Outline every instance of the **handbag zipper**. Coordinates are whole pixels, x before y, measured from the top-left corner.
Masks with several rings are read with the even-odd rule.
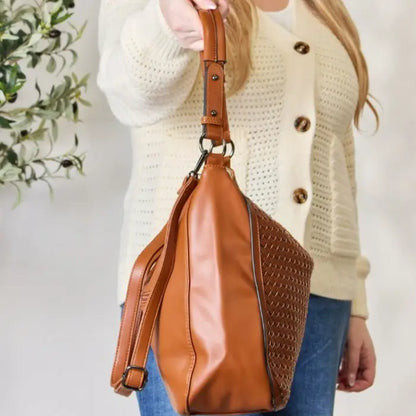
[[[273,382],[270,366],[268,358],[268,342],[265,323],[264,316],[260,295],[257,278],[255,264],[253,231],[252,212],[250,201],[247,197],[243,195],[245,199],[248,213],[250,230],[251,254],[252,269],[256,292],[259,308],[262,328],[263,336],[263,349],[268,377],[270,387],[271,397],[271,403],[274,411],[278,410],[276,406],[276,400],[274,395]]]

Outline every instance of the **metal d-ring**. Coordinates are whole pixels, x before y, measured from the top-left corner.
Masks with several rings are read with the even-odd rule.
[[[233,141],[230,138],[230,142],[227,143],[223,138],[223,145],[224,143],[223,152],[223,156],[225,156],[227,144],[230,143],[231,145],[231,152],[229,156],[231,158],[234,154],[235,150],[235,146]]]
[[[187,178],[191,176],[198,177],[198,173],[203,164],[206,160],[208,156],[209,153],[211,153],[214,147],[214,144],[211,145],[210,149],[206,149],[202,146],[202,142],[206,137],[205,133],[203,134],[202,134],[199,140],[199,145],[201,152],[201,154],[193,170],[192,170],[188,173]],[[223,137],[222,142],[223,147],[222,154],[225,158],[226,153],[227,145],[228,144]],[[235,147],[234,142],[230,139],[231,148],[231,152],[229,156],[230,158],[234,155]]]
[[[201,153],[205,153],[203,152],[208,151],[208,153],[211,153],[214,147],[214,145],[212,141],[211,142],[211,147],[209,149],[205,149],[202,144],[204,139],[209,139],[206,137],[206,133],[203,133],[200,137],[199,142],[199,146]]]
[[[199,147],[201,151],[202,154],[206,151],[209,153],[211,153],[214,147],[214,143],[211,139],[211,146],[209,149],[205,149],[202,144],[204,139],[209,139],[206,137],[206,133],[204,133],[200,136],[199,143]],[[231,152],[229,156],[230,157],[234,156],[235,147],[234,142],[231,140],[227,143],[223,137],[222,142],[222,147],[223,145],[222,154],[225,157],[227,148],[227,144],[230,143],[231,145]]]

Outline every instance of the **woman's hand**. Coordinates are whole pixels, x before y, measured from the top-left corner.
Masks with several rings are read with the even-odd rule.
[[[180,45],[185,48],[197,51],[203,50],[203,34],[202,25],[196,8],[200,8],[205,10],[210,9],[215,9],[217,6],[225,19],[229,11],[229,0],[179,0],[158,0],[162,13],[173,32],[177,35]]]
[[[373,384],[375,376],[376,356],[372,340],[366,325],[365,319],[360,317],[350,316],[349,328],[346,345],[342,359],[341,367],[338,374],[338,385],[336,389],[349,392],[357,392],[362,391],[368,388]]]

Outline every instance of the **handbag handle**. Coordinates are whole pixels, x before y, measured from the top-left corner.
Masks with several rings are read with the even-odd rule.
[[[111,377],[111,385],[117,393],[128,397],[134,390],[143,390],[147,380],[146,364],[153,333],[163,297],[164,292],[168,284],[175,255],[175,248],[180,214],[185,203],[199,181],[192,176],[188,176],[178,191],[178,197],[173,208],[169,219],[165,226],[138,257],[132,269],[121,321],[116,352]],[[224,92],[225,36],[222,17],[218,9],[213,10],[198,10],[204,28],[204,51],[200,52],[204,81],[204,115],[201,120],[204,127],[205,137],[211,139],[215,145],[223,145],[223,139],[228,143],[230,139]],[[207,116],[205,112],[215,110],[218,114]],[[156,264],[153,271],[152,264]]]
[[[226,106],[224,66],[226,62],[226,45],[225,28],[223,23],[223,19],[218,7],[215,10],[209,10],[197,9],[203,28],[204,49],[200,51],[201,69],[204,81],[204,98],[203,115],[201,118],[201,123],[203,127],[203,137],[212,140],[213,145],[216,146],[223,144],[223,140],[227,143],[231,142]]]

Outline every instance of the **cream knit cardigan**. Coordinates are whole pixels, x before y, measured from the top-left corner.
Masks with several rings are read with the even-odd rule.
[[[227,100],[231,136],[237,148],[231,162],[242,191],[291,232],[311,254],[315,263],[311,284],[311,293],[338,299],[352,299],[351,315],[369,318],[365,282],[370,269],[369,260],[361,254],[357,219],[354,144],[352,120],[358,97],[358,83],[355,71],[346,51],[332,32],[309,11],[302,0],[294,0],[295,18],[293,31],[289,31],[260,9],[258,30],[253,37],[253,51],[254,69],[244,89]],[[199,155],[198,140],[201,132],[200,119],[202,112],[202,79],[198,52],[181,47],[161,12],[158,0],[102,0],[99,21],[99,39],[100,61],[97,83],[106,96],[114,114],[120,122],[131,127],[132,157],[133,161],[131,176],[124,202],[124,219],[121,235],[118,281],[118,303],[124,302],[131,268],[138,254],[166,222],[183,178],[194,166]],[[300,116],[308,117],[312,125],[307,132],[297,132],[293,121]],[[309,195],[305,203],[295,203],[292,194],[295,188],[304,188]],[[311,52],[302,55],[293,48],[297,41],[307,42]]]

